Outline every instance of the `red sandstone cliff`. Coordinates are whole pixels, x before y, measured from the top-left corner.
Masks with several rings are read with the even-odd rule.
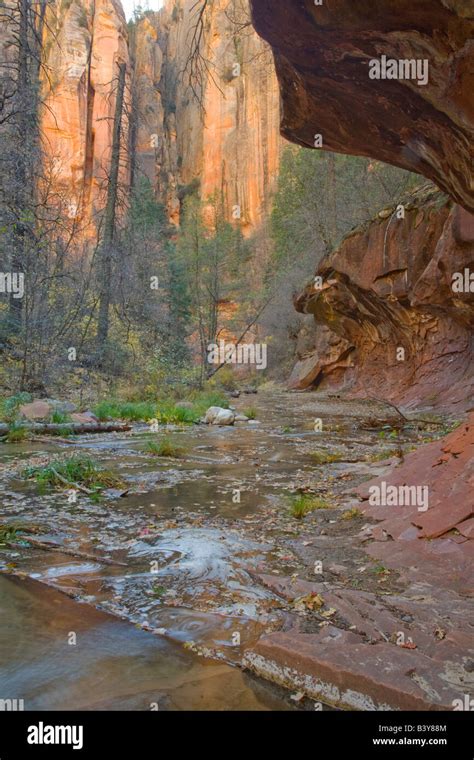
[[[426,189],[405,204],[405,218],[397,218],[395,209],[386,209],[377,218],[351,233],[336,251],[322,261],[315,275],[322,277],[322,288],[316,290],[312,281],[294,301],[298,311],[314,315],[316,325],[312,349],[295,366],[289,385],[297,389],[311,386],[347,388],[357,395],[370,394],[407,404],[453,404],[462,409],[468,404],[474,389],[474,292],[454,292],[452,286],[454,272],[474,271],[474,228],[471,215],[434,190]]]
[[[254,27],[273,48],[283,105],[282,133],[287,139],[313,148],[315,132],[322,134],[324,147],[337,152],[369,156],[427,176],[468,210],[474,211],[473,137],[474,131],[474,0],[356,0],[325,0],[320,4],[307,0],[298,3],[285,0],[251,0]],[[397,60],[414,59],[427,60],[429,67],[428,83],[421,85],[410,79],[370,79],[369,62],[382,56]]]
[[[279,130],[279,94],[271,53],[251,27],[247,0],[217,0],[210,5],[203,18],[203,36],[199,48],[200,62],[194,65],[188,59],[193,50],[194,28],[198,20],[198,9],[192,0],[176,3],[168,1],[160,12],[148,15],[138,25],[132,43],[136,77],[138,128],[136,147],[138,163],[150,178],[167,205],[170,217],[177,223],[181,199],[190,185],[199,182],[201,198],[206,199],[216,192],[222,197],[228,218],[235,218],[235,206],[240,207],[240,222],[245,233],[254,232],[267,213],[278,171],[280,143]]]
[[[42,111],[42,133],[44,138],[45,160],[50,164],[55,186],[66,214],[87,236],[95,234],[96,216],[105,206],[105,185],[109,169],[112,138],[112,129],[119,62],[129,64],[126,21],[119,0],[71,0],[67,2],[57,2],[50,9],[45,41],[45,70],[49,75],[44,74],[45,105]],[[126,186],[128,181],[128,161],[124,151],[121,172],[121,184]],[[125,118],[123,126],[123,145],[127,143],[127,123]]]
[[[178,224],[181,202],[189,188],[199,186],[203,200],[216,192],[224,199],[224,207],[229,218],[239,218],[244,232],[254,233],[266,215],[277,175],[280,149],[278,87],[270,50],[251,27],[247,0],[216,0],[206,11],[199,54],[207,63],[197,76],[188,61],[194,26],[198,18],[194,0],[177,3],[168,1],[160,12],[148,12],[135,26],[127,27],[119,0],[58,0],[51,9],[45,41],[45,64],[52,76],[44,77],[45,106],[42,119],[46,156],[51,165],[57,190],[69,218],[93,235],[97,222],[97,214],[104,206],[104,190],[110,159],[112,125],[118,63],[128,63],[127,112],[124,129],[121,185],[127,189],[131,171],[136,178],[144,174],[150,178],[158,197],[167,207],[170,220]],[[127,119],[131,116],[130,141]]]
[[[382,0],[376,4],[366,1],[326,0],[319,6],[311,0],[292,4],[282,0],[251,0],[254,26],[273,49],[283,106],[282,135],[293,141],[313,148],[315,134],[322,134],[324,148],[343,153],[369,156],[423,174],[448,193],[459,207],[437,193],[410,199],[404,218],[398,219],[392,208],[346,238],[340,247],[321,263],[316,273],[324,281],[319,292],[311,284],[294,300],[298,311],[315,315],[316,328],[289,381],[292,388],[343,386],[360,395],[370,393],[401,402],[466,405],[472,395],[474,296],[470,291],[459,293],[452,290],[452,273],[474,272],[474,192],[473,157],[474,115],[474,3],[451,0]],[[384,56],[398,60],[427,60],[429,74],[426,83],[405,79],[372,79],[369,75],[370,61]]]

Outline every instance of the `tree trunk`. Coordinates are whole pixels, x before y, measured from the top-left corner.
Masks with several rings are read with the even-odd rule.
[[[125,84],[126,64],[122,63],[119,67],[119,72],[113,130],[112,153],[111,157],[110,174],[107,191],[107,200],[104,219],[104,229],[100,252],[100,288],[99,311],[97,333],[97,340],[99,355],[103,354],[109,331],[109,312],[111,299],[112,279],[112,264],[113,248],[116,229],[116,211],[118,188],[121,136],[121,127]]]
[[[17,75],[15,105],[17,112],[16,155],[14,185],[14,204],[16,218],[13,231],[13,246],[11,262],[12,272],[24,274],[26,226],[24,219],[27,215],[27,164],[29,153],[26,136],[32,132],[28,128],[28,115],[31,110],[31,105],[28,101],[33,96],[29,91],[29,0],[19,0],[18,7],[19,16],[18,37],[18,70]],[[9,320],[12,332],[18,332],[21,326],[23,307],[23,299],[15,297],[15,293],[11,293],[9,300]]]

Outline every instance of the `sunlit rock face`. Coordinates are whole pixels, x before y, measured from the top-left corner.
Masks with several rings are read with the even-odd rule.
[[[106,184],[110,165],[113,121],[119,63],[129,64],[127,26],[119,0],[73,0],[69,2],[57,2],[49,8],[44,34],[44,49],[45,65],[43,73],[44,104],[41,123],[43,142],[45,170],[50,176],[63,213],[86,238],[95,234],[98,213],[104,208]],[[120,180],[122,186],[127,187],[129,172],[127,148],[128,123],[124,115]],[[129,85],[129,71],[126,79]]]
[[[248,3],[244,0],[215,0],[205,12],[200,50],[202,61],[195,70],[189,60],[198,8],[193,0],[186,0],[180,4],[168,1],[163,9],[140,22],[132,41],[132,50],[136,65],[138,117],[137,161],[155,185],[159,195],[166,203],[171,221],[178,222],[181,202],[194,183],[199,183],[199,193],[204,200],[216,193],[223,200],[226,217],[239,220],[245,233],[254,232],[266,215],[277,176],[281,141],[279,134],[279,93],[271,52],[251,27]]]
[[[373,157],[426,176],[468,210],[474,211],[473,143],[474,131],[474,4],[471,0],[350,0],[302,0],[296,3],[285,0],[251,0],[254,27],[273,49],[283,106],[282,134],[291,141],[313,147],[316,134],[321,134],[324,147],[339,152]],[[427,62],[427,83],[422,77],[403,79],[404,70],[384,69],[387,78],[370,78],[375,72],[373,60],[381,61],[384,55],[387,60]]]
[[[317,387],[350,389],[355,395],[371,395],[409,405],[448,405],[460,410],[470,406],[474,387],[474,217],[438,191],[427,189],[414,196],[404,209],[404,218],[398,218],[395,209],[385,210],[374,220],[353,231],[332,254],[322,261],[316,273],[317,280],[309,284],[295,299],[296,310],[313,315],[316,323],[312,345],[295,366],[290,383],[293,388]]]
[[[105,191],[110,162],[118,63],[127,63],[126,111],[123,118],[121,185],[126,192],[132,178],[149,177],[159,200],[165,204],[170,221],[178,225],[184,197],[196,189],[204,200],[216,194],[222,199],[226,218],[238,220],[245,235],[256,231],[268,213],[278,171],[281,138],[279,132],[280,115],[278,86],[271,51],[251,27],[248,0],[215,0],[206,11],[200,45],[199,71],[188,62],[198,10],[193,0],[178,3],[167,1],[160,12],[149,12],[134,26],[127,26],[119,0],[59,0],[50,8],[44,46],[47,76],[43,77],[45,105],[42,118],[46,160],[65,215],[90,237],[95,234],[100,213],[105,205]]]

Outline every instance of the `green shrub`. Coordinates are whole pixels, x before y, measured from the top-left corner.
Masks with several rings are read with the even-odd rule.
[[[114,401],[104,401],[100,402],[93,408],[93,412],[101,422],[109,419],[118,419],[130,421],[146,421],[155,417],[155,405],[151,402],[146,402]]]
[[[16,419],[19,407],[24,404],[31,402],[33,398],[31,394],[24,392],[18,394],[7,398],[0,401],[0,418],[7,422],[12,422]]]
[[[238,383],[233,369],[228,366],[224,366],[217,372],[210,382],[212,385],[223,388],[228,391],[233,391],[237,389]]]

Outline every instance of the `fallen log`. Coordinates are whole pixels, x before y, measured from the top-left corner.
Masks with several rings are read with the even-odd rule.
[[[28,441],[31,442],[50,443],[50,437],[45,435],[32,435],[34,434],[28,436]],[[60,436],[54,435],[54,443],[62,443],[70,445],[75,445],[75,440],[71,438],[65,438]]]
[[[85,434],[90,433],[125,432],[131,430],[131,425],[127,423],[115,422],[111,422],[101,423],[97,422],[85,423],[25,423],[18,426],[33,433],[55,435],[59,433]],[[9,431],[9,425],[5,423],[0,423],[0,435],[7,435]]]

